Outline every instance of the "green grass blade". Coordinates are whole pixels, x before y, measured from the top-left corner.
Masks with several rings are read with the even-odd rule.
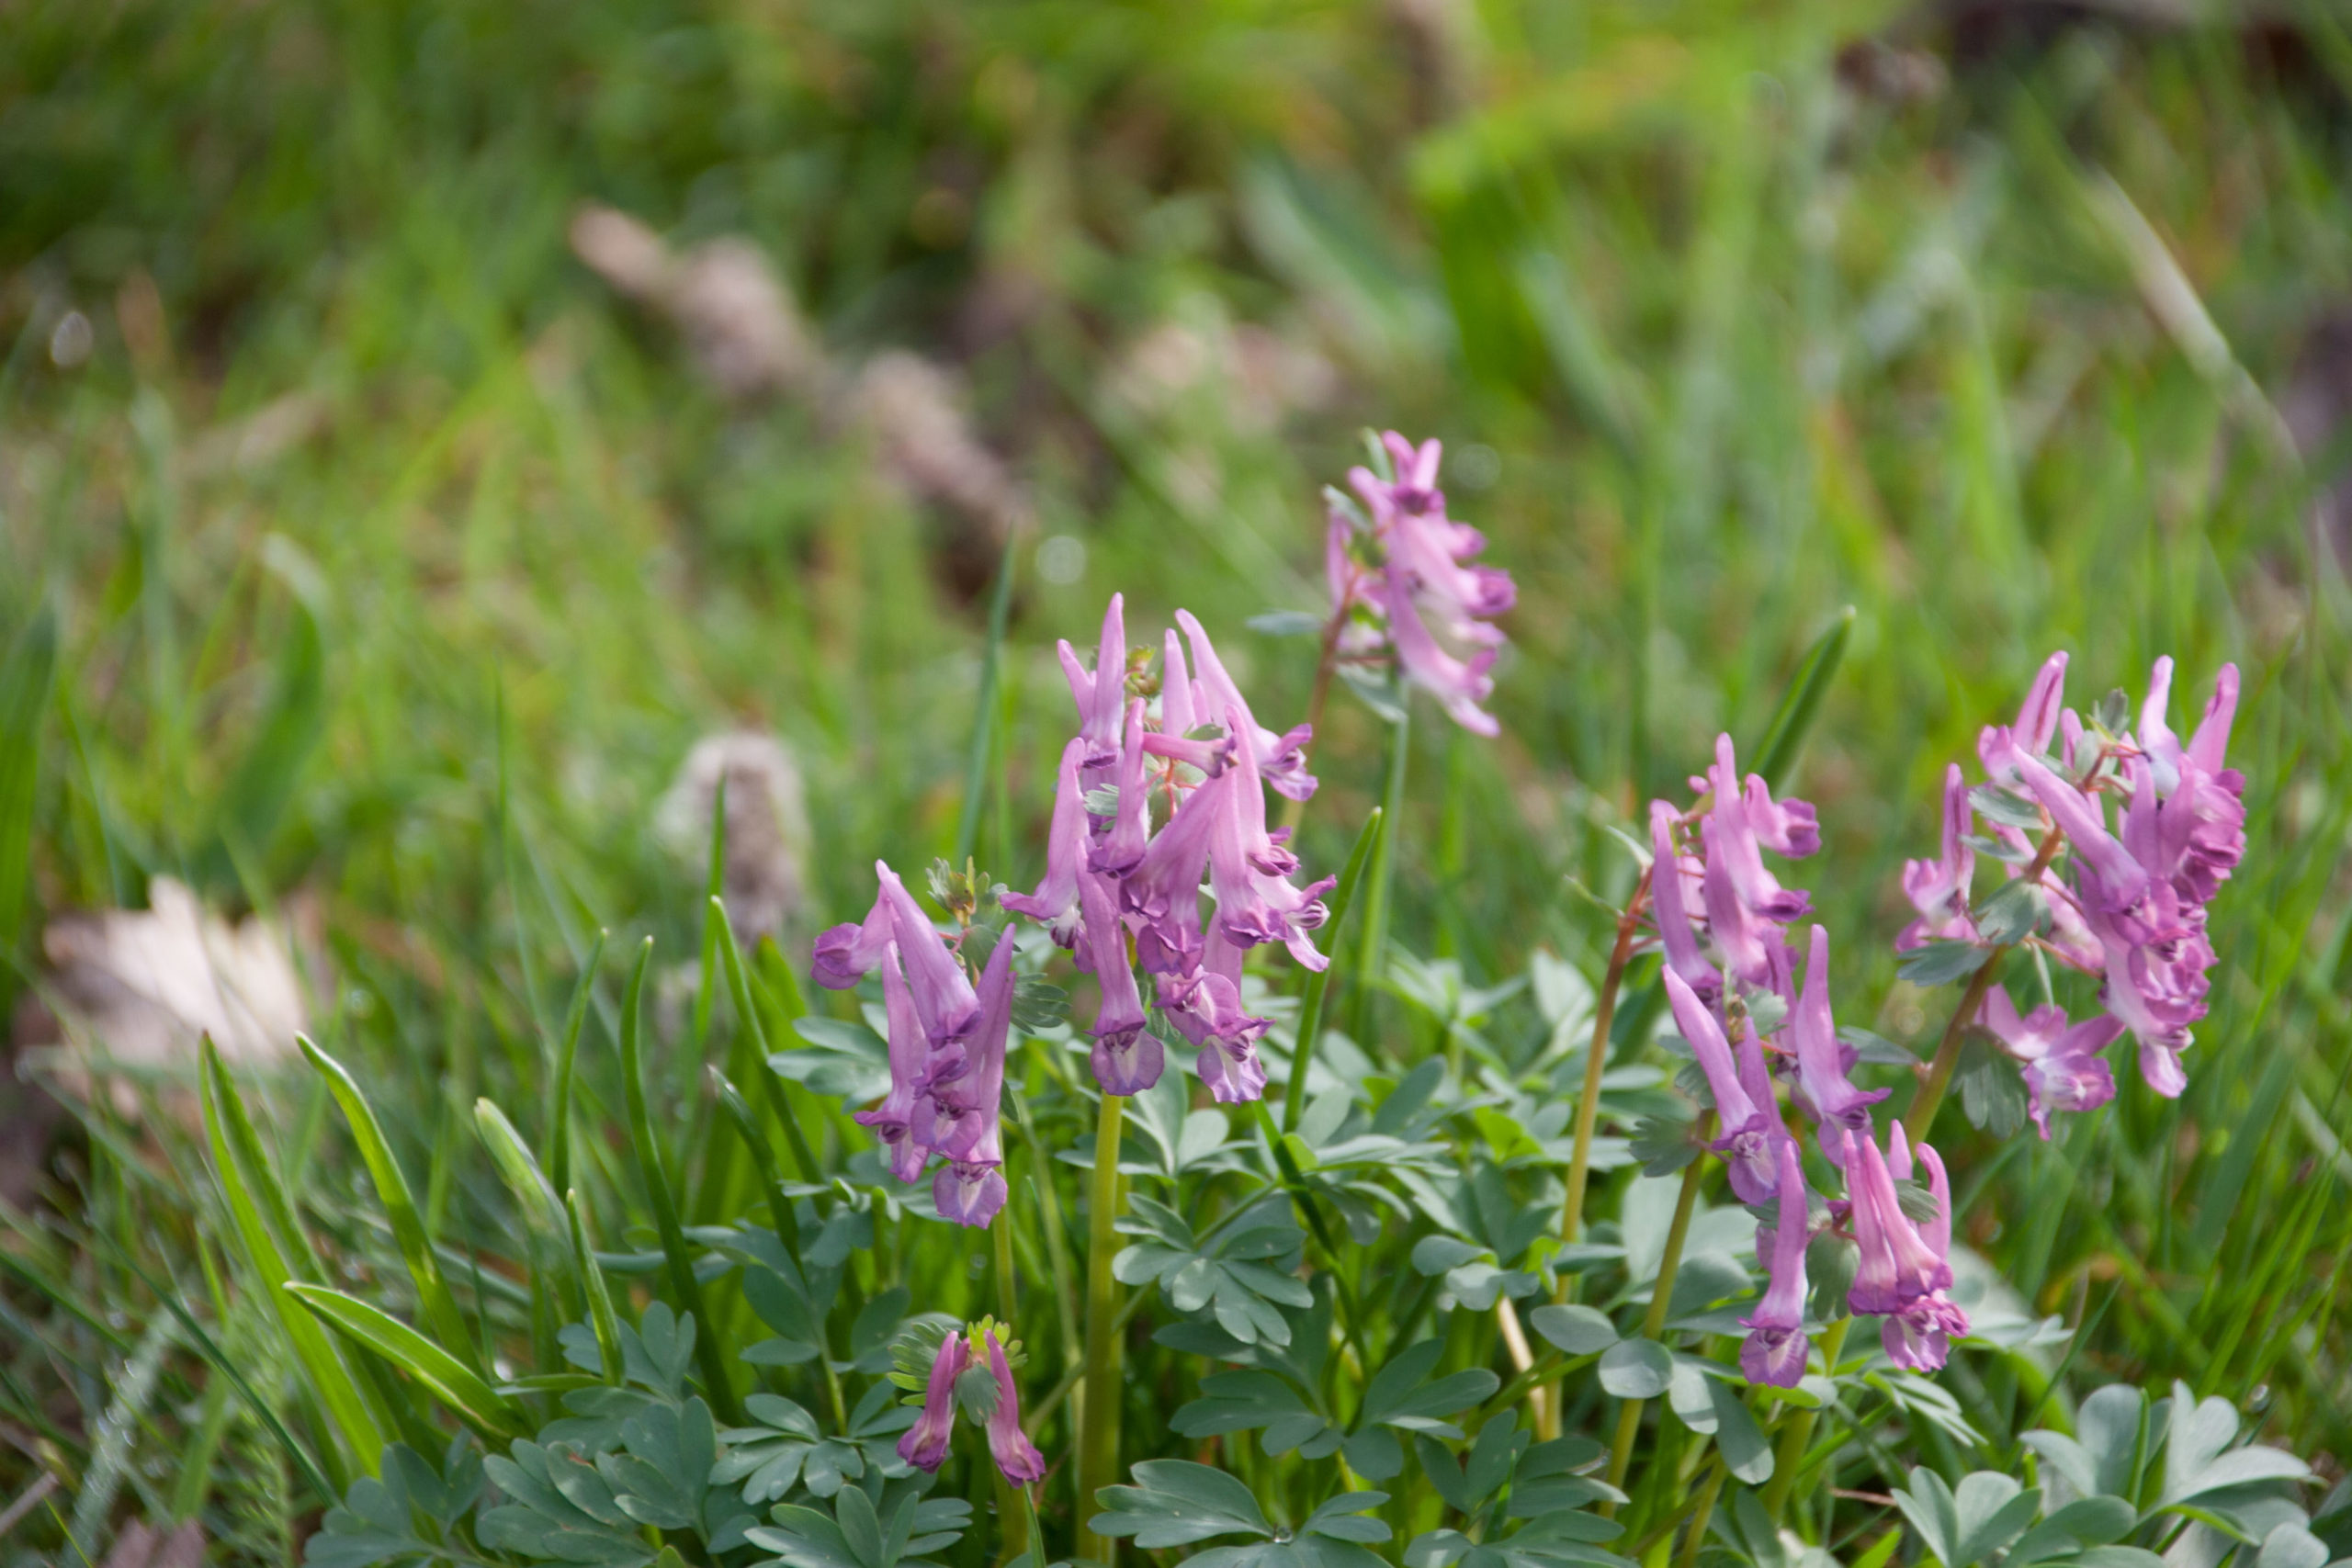
[[[765,1069],[770,1048],[752,989],[751,979],[723,908],[717,899],[711,905],[718,924],[720,951],[741,1027],[751,1030],[756,1058],[763,1066],[761,1077],[773,1110],[784,1127],[793,1150],[800,1179],[805,1182],[820,1181],[820,1166],[791,1109],[775,1072]]]
[[[1856,612],[1850,604],[1842,609],[1831,626],[1806,650],[1774,716],[1751,754],[1757,759],[1750,765],[1776,793],[1785,788],[1849,640]]]
[[[209,1039],[201,1050],[203,1115],[216,1172],[247,1257],[287,1332],[307,1380],[350,1461],[372,1475],[385,1443],[385,1429],[339,1354],[315,1320],[286,1293],[283,1283],[300,1272],[271,1221],[275,1211],[281,1225],[292,1224],[243,1103]]]
[[[571,1101],[577,1051],[594,994],[594,984],[609,933],[600,927],[574,989],[559,1049],[544,1145],[547,1150],[546,1170],[553,1190],[568,1190],[571,1178]]]
[[[742,1425],[742,1416],[714,1322],[707,1310],[679,1217],[673,1189],[664,1171],[644,1089],[640,1041],[643,987],[654,947],[650,935],[641,945],[624,1000],[619,1036],[627,1115],[635,1159],[653,1211],[672,1283],[683,1309],[692,1314],[699,1327],[695,1347],[714,1410],[726,1426]],[[741,973],[740,957],[733,957],[729,977]],[[730,937],[724,945],[730,957],[735,953]]]
[[[579,1271],[589,1309],[589,1319],[597,1342],[605,1382],[616,1386],[622,1382],[624,1359],[618,1335],[617,1319],[605,1275],[594,1254],[593,1239],[587,1227],[584,1207],[576,1190],[566,1192],[570,1234],[575,1266]]]
[[[797,1256],[801,1246],[797,1218],[791,1200],[782,1190],[781,1176],[755,1111],[730,1080],[714,1066],[708,1071],[720,1110],[734,1125],[757,1167],[776,1234]]]
[[[333,1290],[300,1281],[288,1281],[283,1288],[326,1325],[404,1371],[487,1439],[508,1439],[529,1435],[517,1411],[475,1372],[413,1328],[371,1304]]]
[[[701,934],[700,962],[691,1034],[698,1047],[706,1049],[716,992],[718,926],[716,917],[707,912]],[[727,781],[723,768],[713,793],[712,823],[706,886],[706,898],[716,903],[723,893],[725,863]]]
[[[43,723],[53,689],[59,641],[57,616],[52,604],[45,598],[14,641],[0,670],[0,954],[15,955],[21,934],[28,879]],[[0,1002],[15,988],[13,970],[0,973]]]
[[[1304,1104],[1309,1066],[1319,1033],[1331,970],[1329,966],[1310,976],[1301,1010],[1289,1080],[1285,1085],[1282,1133],[1294,1132]],[[1374,847],[1381,836],[1385,812],[1377,806],[1368,816],[1328,904],[1329,943],[1336,964],[1340,932]]]
[[[531,1314],[534,1359],[543,1371],[561,1366],[558,1332],[571,1309],[569,1289],[571,1274],[568,1224],[554,1191],[519,1133],[493,1102],[482,1098],[475,1105],[475,1123],[503,1181],[515,1199],[522,1216],[526,1251],[530,1262]]]
[[[432,1243],[401,1169],[368,1100],[346,1069],[306,1036],[297,1033],[297,1043],[305,1056],[322,1075],[343,1111],[417,1291],[424,1317],[445,1345],[480,1371],[482,1362],[461,1312],[435,1257]]]
[[[258,857],[270,842],[293,799],[305,766],[323,736],[326,719],[324,654],[321,630],[312,609],[299,592],[291,595],[292,620],[277,652],[267,708],[244,754],[219,799],[214,832],[197,866],[198,878],[207,886],[226,889],[240,886],[235,859],[239,852]]]

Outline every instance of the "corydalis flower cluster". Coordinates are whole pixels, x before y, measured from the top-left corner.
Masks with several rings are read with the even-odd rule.
[[[1012,933],[1001,932],[976,989],[958,953],[933,926],[888,863],[876,862],[879,896],[864,922],[837,926],[819,936],[814,949],[814,977],[828,988],[845,989],[878,968],[882,976],[891,1084],[882,1102],[854,1117],[881,1141],[891,1172],[901,1181],[915,1181],[935,1154],[946,1161],[933,1179],[933,1204],[944,1217],[984,1228],[1006,1201],[999,1112],[1014,986]]]
[[[935,1473],[946,1459],[956,1421],[959,1383],[968,1371],[980,1370],[993,1384],[993,1395],[984,1418],[992,1457],[1006,1479],[1018,1487],[1043,1478],[1046,1469],[1042,1455],[1021,1428],[1018,1390],[991,1322],[974,1329],[951,1332],[942,1343],[930,1371],[918,1419],[901,1437],[896,1448],[905,1463]]]
[[[1361,466],[1351,469],[1349,480],[1362,501],[1362,511],[1337,491],[1330,491],[1325,560],[1335,623],[1344,627],[1337,653],[1367,660],[1386,647],[1405,679],[1431,692],[1463,727],[1487,737],[1499,732],[1496,720],[1479,705],[1492,692],[1491,668],[1505,638],[1490,621],[1515,603],[1515,590],[1507,571],[1470,562],[1487,544],[1479,530],[1448,518],[1437,478],[1442,447],[1434,438],[1416,447],[1394,431],[1381,437],[1392,477],[1384,478]]]
[[[2089,724],[2062,704],[2067,655],[2059,652],[2041,666],[2015,726],[1986,728],[1977,748],[1990,783],[1972,791],[1956,763],[1947,772],[1940,857],[1906,864],[1904,886],[1921,917],[1898,938],[1899,949],[1948,940],[1988,948],[2022,939],[2067,966],[2101,977],[2104,1016],[2071,1024],[2062,1009],[2046,1005],[2022,1015],[1999,986],[1989,987],[1978,1020],[2023,1069],[2034,1121],[2047,1138],[2049,1111],[2090,1110],[2114,1098],[2114,1076],[2101,1052],[2125,1030],[2136,1038],[2142,1077],[2158,1093],[2174,1098],[2187,1084],[2180,1059],[2207,1008],[2208,973],[2216,957],[2207,934],[2207,906],[2244,855],[2244,777],[2222,764],[2240,684],[2234,665],[2223,665],[2195,735],[2185,745],[2167,722],[2173,660],[2157,660],[2135,732],[2120,725],[2128,705]],[[2030,922],[2014,929],[1982,930],[1994,903],[1971,908],[1971,886],[1978,852],[2001,861]]]
[[[1290,880],[1299,863],[1286,846],[1287,831],[1268,829],[1264,789],[1304,801],[1317,786],[1304,761],[1306,726],[1277,733],[1261,726],[1196,619],[1182,610],[1163,641],[1156,697],[1148,691],[1148,656],[1129,660],[1122,597],[1112,597],[1091,671],[1066,640],[1058,649],[1080,721],[1060,761],[1045,879],[1033,893],[1006,895],[1005,906],[1039,919],[1100,987],[1091,1064],[1103,1092],[1125,1096],[1151,1088],[1165,1066],[1161,1041],[1150,1032],[1130,957],[1152,978],[1159,1011],[1198,1050],[1197,1073],[1220,1102],[1260,1099],[1267,1080],[1254,1047],[1267,1022],[1244,1011],[1240,990],[1242,953],[1252,944],[1280,942],[1306,968],[1325,967],[1309,934],[1327,916],[1318,897],[1334,879],[1302,887]],[[1205,878],[1215,908],[1204,919],[1200,894]]]
[[[1704,1077],[1720,1126],[1710,1146],[1724,1157],[1734,1193],[1750,1206],[1775,1205],[1773,1224],[1758,1232],[1757,1251],[1770,1281],[1747,1326],[1741,1364],[1750,1382],[1793,1387],[1805,1372],[1806,1249],[1816,1228],[1800,1147],[1785,1122],[1775,1086],[1781,1082],[1812,1123],[1825,1159],[1843,1172],[1848,1197],[1824,1205],[1825,1224],[1857,1247],[1860,1262],[1848,1304],[1856,1313],[1883,1316],[1883,1344],[1898,1364],[1920,1371],[1943,1365],[1951,1334],[1965,1334],[1969,1322],[1949,1297],[1949,1202],[1940,1161],[1923,1145],[1939,1217],[1923,1227],[1903,1215],[1894,1184],[1913,1164],[1899,1126],[1882,1156],[1870,1108],[1889,1091],[1861,1091],[1849,1079],[1856,1054],[1838,1038],[1829,998],[1827,931],[1811,927],[1800,989],[1788,928],[1811,907],[1804,891],[1783,887],[1764,863],[1763,852],[1801,859],[1820,847],[1816,813],[1805,801],[1775,799],[1760,775],[1740,776],[1730,738],[1719,738],[1713,768],[1690,782],[1702,798],[1689,810],[1653,801],[1651,890],[1670,1010]]]

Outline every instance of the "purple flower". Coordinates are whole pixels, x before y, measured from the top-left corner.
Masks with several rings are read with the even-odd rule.
[[[1949,1298],[1947,1283],[1906,1302],[1898,1312],[1886,1316],[1882,1326],[1882,1347],[1895,1365],[1917,1372],[1940,1370],[1948,1361],[1951,1337],[1968,1334],[1971,1323],[1964,1311]],[[1922,1243],[1939,1258],[1948,1258],[1951,1239],[1951,1201],[1946,1169],[1932,1145],[1921,1144],[1917,1157],[1928,1168],[1929,1190],[1937,1207],[1936,1216],[1920,1228]]]
[[[1970,913],[1970,896],[1975,852],[1964,840],[1973,829],[1973,816],[1962,771],[1955,762],[1948,767],[1943,805],[1941,853],[1939,861],[1906,860],[1902,875],[1903,890],[1921,917],[1899,934],[1895,945],[1899,952],[1912,951],[1931,940],[1975,941],[1977,935]]]
[[[1140,863],[1118,883],[1121,910],[1136,918],[1136,954],[1144,969],[1152,973],[1188,973],[1198,965],[1202,940],[1199,892],[1210,856],[1211,841],[1226,808],[1225,798],[1241,780],[1238,770],[1230,769],[1193,789],[1150,842]]]
[[[2108,832],[2098,796],[2086,793],[2052,772],[2036,757],[2019,753],[2013,760],[2019,775],[2061,831],[2081,868],[2081,883],[2091,902],[2107,910],[2125,910],[2137,901],[2147,884],[2147,874],[2119,840]]]
[[[1489,737],[1499,731],[1496,720],[1477,705],[1491,694],[1490,670],[1504,637],[1488,620],[1512,608],[1516,592],[1507,571],[1471,562],[1487,546],[1479,531],[1449,518],[1436,476],[1442,448],[1434,439],[1416,447],[1393,431],[1382,437],[1396,478],[1385,481],[1362,466],[1350,470],[1350,481],[1365,502],[1380,562],[1370,573],[1359,569],[1352,557],[1353,530],[1339,508],[1332,508],[1326,538],[1326,567],[1335,615],[1362,605],[1385,623],[1403,677],[1434,694],[1458,724]],[[1363,652],[1356,639],[1344,645],[1350,652]]]
[[[2004,986],[1995,985],[1985,993],[1984,1024],[2020,1065],[2029,1092],[2031,1117],[2045,1140],[2051,1136],[2048,1117],[2052,1111],[2076,1111],[2093,1110],[2113,1100],[2116,1089],[2112,1068],[2101,1054],[2123,1030],[2122,1021],[2111,1015],[2089,1019],[2070,1027],[2064,1010],[2047,1004],[2020,1018]]]
[[[814,976],[829,988],[847,988],[880,964],[885,949],[894,942],[899,950],[917,1013],[935,1048],[961,1040],[978,1020],[978,1005],[962,966],[888,863],[875,863],[879,888],[876,902],[864,922],[832,927],[816,941]]]
[[[1164,976],[1158,977],[1161,1011],[1185,1038],[1201,1048],[1196,1060],[1197,1074],[1219,1103],[1240,1103],[1262,1098],[1268,1077],[1253,1043],[1267,1029],[1267,1021],[1246,1013],[1240,995],[1241,952],[1216,928],[1209,931],[1199,972],[1189,976]]]
[[[1760,1108],[1751,1097],[1732,1057],[1731,1048],[1713,1013],[1670,967],[1662,974],[1671,1008],[1680,1032],[1691,1046],[1709,1084],[1720,1122],[1720,1135],[1708,1146],[1724,1156],[1733,1190],[1744,1203],[1768,1202],[1775,1194],[1781,1171],[1775,1144],[1786,1140],[1786,1134],[1770,1111],[1770,1100]]]
[[[2038,671],[2014,727],[1988,726],[1980,733],[1979,754],[1989,776],[2001,783],[2009,780],[2017,753],[2041,754],[2046,752],[2052,736],[2060,727],[2068,656],[2063,650],[2051,655]]]
[[[2164,800],[2136,835],[2127,820],[2125,842],[2152,873],[2169,881],[2183,898],[2198,905],[2209,902],[2242,859],[2245,847],[2244,776],[2222,765],[2239,694],[2236,666],[2224,665],[2217,677],[2215,691],[2191,743],[2185,750],[2165,722],[2173,660],[2166,657],[2156,661],[2138,737],[2143,754],[2136,770],[2154,788],[2135,791],[2135,815],[2141,793],[2160,793]]]
[[[915,1134],[950,1161],[934,1178],[933,1202],[942,1216],[969,1226],[985,1228],[1006,1201],[1008,1188],[1001,1171],[1001,1105],[1014,980],[1012,971],[1014,940],[1010,928],[1000,934],[980,981],[981,1017],[967,1043],[967,1070],[949,1083],[933,1089],[927,1105],[919,1105],[915,1114]]]
[[[1860,1091],[1849,1082],[1843,1046],[1837,1037],[1827,988],[1828,941],[1826,929],[1817,924],[1811,929],[1809,955],[1803,993],[1791,1015],[1799,1098],[1821,1127],[1824,1152],[1834,1160],[1842,1150],[1842,1139],[1833,1136],[1833,1128],[1871,1134],[1872,1124],[1869,1106],[1887,1098],[1892,1090]]]
[[[1099,1085],[1107,1093],[1130,1096],[1155,1085],[1162,1070],[1163,1054],[1158,1039],[1145,1032],[1147,1020],[1127,953],[1125,929],[1118,915],[1113,888],[1105,879],[1090,874],[1081,882],[1086,937],[1080,951],[1080,966],[1095,976],[1102,998],[1093,1029],[1092,1067]]]
[[[1079,770],[1087,750],[1083,738],[1073,738],[1065,747],[1057,773],[1057,790],[1047,837],[1047,870],[1045,879],[1032,894],[1007,893],[1001,901],[1004,908],[1027,915],[1042,923],[1057,944],[1068,950],[1077,943],[1080,917],[1079,878],[1087,863],[1089,829]]]
[[[1750,1331],[1741,1348],[1742,1372],[1751,1383],[1787,1388],[1796,1386],[1804,1373],[1809,1343],[1804,1330],[1804,1307],[1807,1286],[1805,1262],[1810,1226],[1806,1192],[1795,1142],[1782,1139],[1779,1148],[1778,1215],[1769,1250],[1770,1284],[1755,1314],[1739,1321]],[[1765,1235],[1758,1233],[1759,1256],[1765,1253]]]
[[[993,1460],[1006,1479],[1018,1487],[1042,1479],[1046,1469],[1041,1453],[1021,1430],[1018,1390],[1013,1382],[1006,1358],[991,1329],[981,1332],[997,1390],[997,1403],[986,1424]]]
[[[1303,724],[1279,735],[1258,725],[1239,690],[1216,654],[1203,627],[1188,611],[1178,610],[1175,616],[1189,641],[1200,689],[1196,699],[1204,716],[1227,715],[1233,736],[1252,757],[1267,784],[1288,798],[1306,800],[1315,793],[1317,780],[1306,771],[1304,749],[1312,735],[1311,727]]]
[[[971,1363],[970,1350],[963,1332],[951,1332],[940,1347],[927,1382],[924,1400],[917,1422],[903,1434],[896,1447],[903,1462],[933,1473],[942,1466],[951,1443],[956,1412],[955,1392],[956,1381]]]
[[[1210,887],[1217,904],[1216,927],[1238,947],[1265,942],[1284,942],[1294,960],[1309,970],[1324,969],[1329,961],[1314,947],[1309,932],[1322,924],[1328,913],[1317,896],[1337,883],[1331,876],[1301,889],[1287,879],[1298,867],[1298,858],[1268,832],[1256,758],[1247,747],[1238,750],[1229,784],[1218,797],[1222,810],[1212,826],[1208,839]],[[1228,715],[1237,730],[1247,722],[1246,715],[1234,708]]]
[[[1095,667],[1090,674],[1067,639],[1057,643],[1057,651],[1080,716],[1080,737],[1087,743],[1086,767],[1106,768],[1117,759],[1122,740],[1122,722],[1125,708],[1126,647],[1125,635],[1122,594],[1114,593],[1109,603],[1102,628]]]
[[[1744,906],[1758,919],[1782,923],[1803,917],[1811,907],[1804,891],[1784,889],[1762,863],[1758,836],[1741,789],[1731,736],[1722,733],[1716,743],[1716,762],[1708,776],[1714,800],[1709,818],[1716,827],[1715,844],[1708,855],[1711,870],[1720,858],[1724,874]],[[1790,802],[1778,809],[1785,816],[1803,803]],[[1812,809],[1804,806],[1804,827],[1812,829]],[[1817,829],[1811,831],[1812,845],[1818,847]],[[1759,778],[1756,782],[1759,795],[1763,788]]]
[[[1913,1224],[1903,1215],[1891,1172],[1875,1142],[1866,1134],[1858,1139],[1851,1131],[1845,1133],[1843,1167],[1849,1185],[1852,1223],[1860,1254],[1857,1272],[1848,1301],[1854,1313],[1880,1315],[1899,1312],[1905,1305],[1951,1287],[1951,1272],[1943,1256],[1928,1245]]]
[[[1690,861],[1676,850],[1673,830],[1681,817],[1668,801],[1655,800],[1649,805],[1653,853],[1651,892],[1665,964],[1702,998],[1711,1001],[1721,991],[1721,976],[1701,953],[1689,911],[1692,878]]]
[[[873,1130],[885,1150],[892,1174],[902,1182],[912,1182],[920,1174],[931,1151],[913,1136],[912,1122],[927,1081],[932,1055],[930,1043],[915,1011],[895,942],[887,946],[881,963],[888,1028],[891,1086],[886,1098],[874,1109],[855,1113],[854,1121]]]
[[[1432,693],[1457,723],[1475,733],[1490,737],[1499,734],[1499,722],[1477,705],[1492,694],[1493,682],[1489,672],[1498,655],[1493,647],[1481,648],[1461,659],[1442,648],[1415,607],[1412,580],[1393,570],[1383,581],[1379,593],[1400,668],[1407,679]]]
[[[1113,781],[1116,790],[1116,808],[1108,831],[1097,839],[1089,855],[1089,869],[1114,876],[1125,874],[1141,860],[1149,838],[1149,799],[1145,763],[1145,703],[1137,698],[1128,705],[1124,739]]]

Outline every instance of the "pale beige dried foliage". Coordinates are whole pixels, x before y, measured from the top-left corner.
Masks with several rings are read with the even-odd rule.
[[[706,868],[714,806],[722,779],[726,789],[726,832],[721,876],[722,901],[740,942],[749,945],[763,934],[781,940],[802,908],[808,829],[801,773],[790,751],[778,738],[763,732],[740,731],[707,735],[691,750],[655,811],[656,832],[688,864]]]
[[[669,319],[684,336],[700,371],[721,395],[739,403],[784,397],[809,405],[834,433],[869,440],[885,473],[912,498],[954,509],[1000,538],[1029,515],[1025,492],[1002,462],[978,438],[965,412],[962,381],[950,368],[906,351],[888,351],[858,365],[839,362],[829,356],[763,253],[747,240],[727,236],[677,253],[643,222],[610,208],[588,207],[575,217],[570,233],[575,253],[614,288]]]
[[[275,922],[256,916],[233,924],[209,909],[185,886],[165,876],[150,883],[148,910],[107,910],[62,917],[44,929],[43,949],[53,973],[45,989],[64,1029],[71,1056],[80,1063],[60,1076],[67,1091],[87,1093],[91,1065],[105,1064],[175,1079],[191,1077],[198,1039],[209,1035],[226,1061],[246,1066],[270,1067],[295,1054],[294,1036],[307,1026],[303,990],[287,937]],[[140,1100],[133,1085],[117,1078],[112,1096],[125,1116],[136,1115]]]

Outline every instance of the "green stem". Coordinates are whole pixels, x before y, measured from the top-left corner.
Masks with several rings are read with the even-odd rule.
[[[1797,1409],[1792,1416],[1775,1457],[1775,1470],[1763,1499],[1769,1517],[1777,1525],[1782,1517],[1787,1502],[1804,1463],[1818,1417],[1816,1409]],[[1851,1317],[1841,1317],[1828,1325],[1820,1343],[1826,1373],[1834,1378],[1836,1368],[1853,1321]]]
[[[1971,978],[1960,1003],[1946,1026],[1919,1089],[1904,1118],[1905,1131],[1915,1145],[1928,1135],[1955,1069],[1969,1023],[1973,1021],[2002,963],[2013,943],[1994,948]],[[2042,839],[2036,858],[2024,874],[2025,881],[2038,882],[2064,842],[2062,832],[2053,827]]]
[[[1312,975],[1308,982],[1296,1031],[1289,1078],[1285,1084],[1282,1132],[1295,1132],[1303,1108],[1312,1057],[1319,1039],[1331,971],[1329,964]],[[1351,907],[1372,848],[1381,840],[1387,812],[1376,807],[1368,817],[1327,906],[1330,944],[1336,952],[1340,926]]]
[[[1678,1568],[1695,1568],[1725,1475],[1725,1467],[1719,1449],[1713,1458],[1692,1510],[1687,1535],[1678,1560]]]
[[[1374,995],[1379,978],[1385,975],[1389,899],[1410,746],[1408,709],[1394,723],[1382,814],[1382,824],[1371,867],[1372,886],[1363,925],[1359,964],[1360,976],[1349,1032],[1361,1043],[1368,1032]]]
[[[1573,1243],[1581,1233],[1581,1215],[1589,1178],[1589,1156],[1597,1125],[1598,1105],[1617,999],[1638,932],[1638,923],[1649,884],[1646,873],[1637,883],[1619,920],[1617,934],[1597,1001],[1582,1095],[1579,1100],[1563,1219],[1563,1243]],[[1572,1292],[1574,1276],[1562,1273],[1555,1298],[1565,1303]]]
[[[1092,1533],[1086,1522],[1098,1491],[1117,1482],[1123,1341],[1117,1325],[1119,1289],[1111,1269],[1118,1240],[1114,1225],[1119,1203],[1118,1165],[1125,1100],[1104,1093],[1096,1134],[1090,1216],[1084,1393],[1080,1415],[1081,1434],[1077,1469],[1078,1556],[1108,1568],[1114,1568],[1117,1540]]]
[[[1686,1169],[1662,1255],[1644,1329],[1644,1337],[1657,1341],[1662,1336],[1679,1267],[1697,1198],[1704,1161],[1694,1160]],[[1632,1399],[1624,1401],[1612,1443],[1608,1475],[1609,1483],[1621,1490],[1630,1467],[1633,1449],[1646,1400]],[[1614,1517],[1616,1504],[1605,1500],[1599,1508],[1603,1517]],[[1702,1122],[1701,1135],[1703,1141],[1713,1112]]]

